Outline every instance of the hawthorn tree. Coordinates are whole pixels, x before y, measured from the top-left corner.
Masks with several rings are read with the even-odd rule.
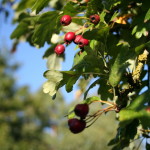
[[[150,13],[149,0],[142,1],[140,0],[131,0],[127,1],[119,0],[68,0],[64,1],[52,0],[22,0],[17,3],[13,3],[16,15],[13,22],[18,23],[16,28],[11,35],[11,39],[14,39],[14,45],[19,42],[19,40],[23,38],[33,46],[40,48],[47,42],[50,46],[45,52],[43,58],[47,58],[48,64],[48,70],[44,72],[44,77],[48,80],[43,86],[44,93],[48,93],[54,99],[56,98],[57,92],[62,86],[65,86],[67,92],[71,92],[73,90],[73,86],[78,82],[83,96],[83,101],[77,113],[76,106],[68,111],[68,123],[70,130],[74,133],[79,133],[90,126],[104,113],[109,113],[109,111],[116,111],[116,118],[119,122],[116,137],[110,141],[108,145],[114,145],[113,149],[118,149],[119,150],[129,146],[132,141],[138,138],[146,139],[146,149],[150,149],[150,145],[148,142],[150,130],[150,79],[150,64],[149,60],[150,42],[149,34],[150,26]],[[70,44],[74,45],[77,52],[73,60],[73,67],[65,71],[58,70],[58,64],[60,59],[64,58]],[[105,104],[103,107],[97,110],[92,114],[88,114],[89,110],[93,103],[98,103]],[[98,86],[97,95],[90,97],[87,93],[96,85]],[[86,109],[82,107],[86,105]],[[8,2],[4,0],[3,3]],[[55,103],[60,103],[56,101]]]

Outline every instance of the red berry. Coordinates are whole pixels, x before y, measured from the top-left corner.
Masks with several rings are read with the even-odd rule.
[[[61,17],[60,21],[63,26],[66,26],[70,24],[72,20],[71,16],[67,15],[65,15]]]
[[[90,18],[90,22],[95,23],[93,24],[98,24],[100,20],[100,18],[98,14],[93,14],[95,15],[91,15]]]
[[[84,120],[80,120],[76,118],[72,118],[74,119],[69,119],[68,121],[68,125],[71,132],[75,134],[82,132],[85,128],[86,126],[86,122]]]
[[[87,115],[89,111],[89,105],[87,104],[77,104],[74,110],[74,111],[77,116],[81,117],[81,119],[84,119]]]
[[[82,37],[83,39],[82,35],[76,35],[75,40],[74,38],[74,43],[77,44],[79,44],[79,42],[81,39]]]
[[[56,54],[58,54],[59,55],[64,53],[65,49],[64,45],[60,44],[61,45],[57,45],[54,50]]]
[[[79,42],[79,47],[82,48],[85,46],[87,46],[89,44],[89,40],[87,39],[81,38]]]
[[[71,43],[75,38],[75,33],[73,32],[69,32],[65,34],[64,40],[66,43],[67,44]]]

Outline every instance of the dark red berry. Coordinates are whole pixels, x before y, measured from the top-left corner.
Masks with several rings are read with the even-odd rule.
[[[76,37],[74,32],[69,32],[65,34],[64,40],[66,43],[67,44],[71,43],[75,38]]]
[[[80,119],[84,119],[87,115],[89,111],[89,107],[88,104],[77,104],[74,110],[75,114],[80,117],[82,118]]]
[[[79,47],[82,48],[85,46],[87,46],[89,44],[89,40],[87,39],[81,38],[79,41]]]
[[[79,42],[81,39],[82,37],[83,39],[82,35],[76,35],[75,40],[74,38],[74,43],[77,44],[79,44]]]
[[[57,45],[54,50],[56,54],[58,54],[59,55],[64,53],[65,49],[64,45],[60,44],[61,45]]]
[[[100,19],[99,15],[97,14],[93,14],[95,15],[91,15],[90,18],[90,22],[94,23],[95,25],[99,23]]]
[[[65,15],[61,17],[60,21],[63,26],[66,26],[70,24],[72,20],[71,16],[67,15]]]
[[[85,128],[86,126],[86,122],[84,120],[80,120],[76,118],[72,118],[74,119],[69,119],[68,121],[68,125],[71,132],[75,134],[82,132]]]

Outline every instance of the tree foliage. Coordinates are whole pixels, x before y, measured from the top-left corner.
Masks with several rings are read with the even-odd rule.
[[[150,25],[150,13],[149,0],[142,1],[140,0],[131,0],[127,1],[119,0],[97,0],[83,1],[79,0],[55,1],[33,0],[27,1],[21,0],[14,10],[18,17],[13,19],[18,25],[10,37],[18,41],[23,38],[33,46],[42,47],[46,43],[50,44],[50,48],[45,51],[44,58],[47,58],[50,63],[49,69],[44,73],[44,77],[48,79],[43,87],[45,93],[48,93],[55,98],[59,88],[65,86],[67,92],[72,92],[74,84],[82,78],[87,87],[81,91],[84,97],[83,103],[91,104],[95,102],[105,103],[110,105],[104,109],[96,110],[94,115],[92,115],[93,119],[105,112],[114,111],[117,113],[119,123],[116,137],[108,145],[114,145],[113,149],[122,149],[129,146],[132,140],[141,136],[147,139],[149,138],[150,126],[150,117],[149,108],[150,110],[149,89],[150,83],[149,79],[150,73],[149,55],[150,47],[149,35]],[[54,53],[54,47],[58,44],[64,44],[63,35],[69,31],[78,34],[82,34],[84,38],[90,40],[89,46],[84,46],[84,51],[77,46],[77,52],[73,60],[73,67],[66,71],[56,70],[56,68],[51,66],[56,59],[49,60],[50,56],[61,58],[65,56],[66,50],[63,55],[57,57]],[[72,18],[72,22],[69,26],[65,27],[60,24],[60,18],[64,15],[70,15]],[[92,14],[98,14],[100,18],[100,22],[97,24],[92,24],[89,19]],[[95,85],[99,86],[97,91],[98,97],[89,97],[88,93]],[[147,141],[146,148],[148,149],[149,145]],[[59,36],[61,38],[55,38],[55,35]],[[129,131],[133,131],[130,134]]]

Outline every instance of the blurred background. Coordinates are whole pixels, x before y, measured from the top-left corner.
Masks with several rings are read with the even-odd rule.
[[[0,0],[0,150],[78,150],[108,150],[112,148],[107,146],[107,145],[110,140],[115,137],[117,126],[117,121],[115,121],[115,115],[113,112],[102,116],[90,127],[80,134],[75,135],[70,132],[67,125],[67,118],[65,116],[70,108],[82,100],[78,94],[78,86],[74,87],[74,92],[70,93],[66,93],[64,87],[59,93],[55,101],[52,100],[50,96],[42,92],[42,85],[45,81],[43,76],[43,72],[46,71],[46,60],[42,59],[44,52],[48,47],[46,44],[41,50],[31,46],[24,41],[20,42],[18,46],[14,48],[14,41],[10,40],[10,35],[16,26],[12,22],[13,15],[15,15],[11,6],[11,1],[3,5]],[[71,63],[76,51],[71,51],[67,50],[65,61],[61,63],[61,70],[65,70],[70,69],[72,65]],[[90,109],[92,112],[95,108],[101,106],[92,105]],[[73,49],[75,48],[71,45],[66,48],[69,49]],[[94,88],[91,93],[95,93]]]

